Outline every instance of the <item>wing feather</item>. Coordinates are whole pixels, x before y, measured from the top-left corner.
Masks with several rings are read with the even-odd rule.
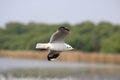
[[[49,53],[47,57],[50,62],[51,60],[56,58],[60,55],[60,51],[57,51],[49,50]]]
[[[50,39],[50,43],[64,43],[64,40],[69,33],[70,30],[64,27],[59,27],[57,31],[54,33],[53,34]]]

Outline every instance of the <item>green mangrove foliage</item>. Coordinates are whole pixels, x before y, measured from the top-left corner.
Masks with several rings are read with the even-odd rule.
[[[31,22],[27,24],[25,24],[18,22],[10,22],[6,24],[4,28],[0,28],[0,49],[3,50],[35,50],[35,44],[38,42],[45,43],[49,42],[49,39],[52,34],[53,33],[54,33],[59,26],[63,26],[67,27],[71,30],[71,34],[66,38],[67,43],[71,44],[72,46],[78,50],[83,51],[92,52],[96,52],[113,53],[120,53],[120,25],[113,25],[112,23],[106,22],[101,22],[97,24],[92,23],[94,22],[87,21],[85,22],[79,23],[74,25],[68,24],[70,23],[56,24],[38,23]]]

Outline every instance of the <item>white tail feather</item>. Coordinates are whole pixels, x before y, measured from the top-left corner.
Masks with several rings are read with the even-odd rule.
[[[47,43],[37,43],[36,45],[36,49],[48,49],[49,48],[49,44]]]

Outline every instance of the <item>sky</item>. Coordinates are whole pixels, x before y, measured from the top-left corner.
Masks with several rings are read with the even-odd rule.
[[[67,22],[71,24],[74,24],[79,23],[85,21],[91,21],[97,23],[101,22],[102,21],[106,21],[111,22],[115,24],[120,24],[120,0],[0,0],[0,26],[3,27],[8,22],[14,22],[14,21],[26,23],[32,22],[36,22],[55,23],[62,23]]]

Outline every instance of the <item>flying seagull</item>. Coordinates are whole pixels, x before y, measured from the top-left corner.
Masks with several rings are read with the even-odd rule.
[[[70,32],[71,31],[67,28],[62,26],[63,27],[59,27],[55,33],[53,33],[50,39],[49,43],[37,43],[36,45],[36,49],[48,50],[47,60],[48,59],[50,61],[54,60],[55,59],[59,56],[62,51],[66,51],[73,50],[75,49],[73,48],[68,44],[64,42],[64,40],[66,37]]]

